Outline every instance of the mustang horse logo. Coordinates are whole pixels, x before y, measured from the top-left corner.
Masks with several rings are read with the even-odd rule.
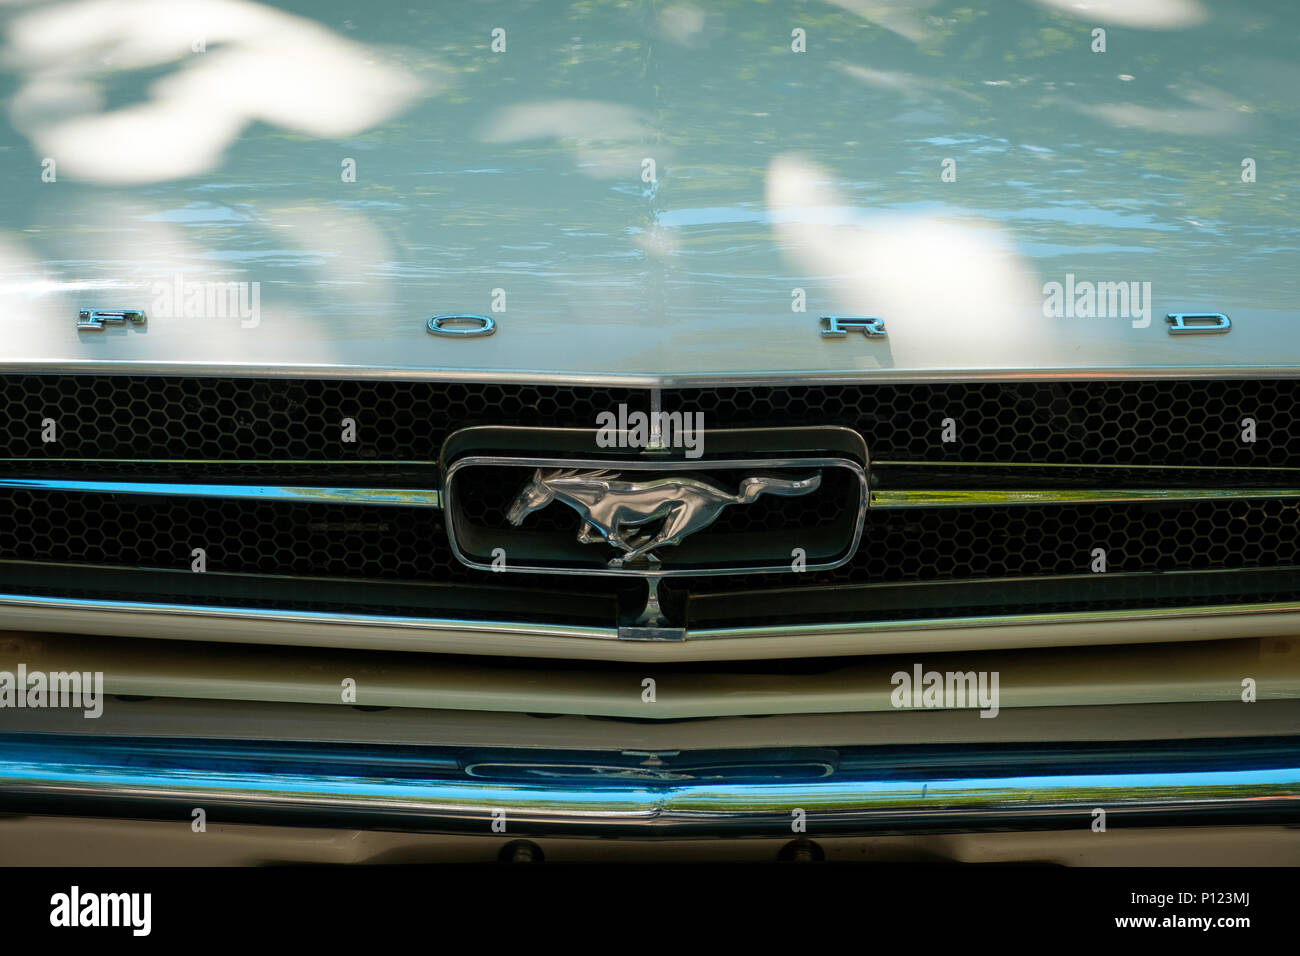
[[[762,493],[797,497],[814,491],[821,485],[821,473],[799,480],[749,476],[740,483],[740,493],[733,495],[700,479],[671,477],[640,482],[618,480],[615,472],[572,469],[538,469],[511,505],[507,517],[517,527],[529,513],[542,509],[557,499],[577,511],[583,521],[577,537],[580,543],[595,543],[603,539],[624,553],[607,562],[613,569],[644,558],[649,563],[660,563],[652,549],[680,544],[684,538],[711,525],[729,505],[753,503]],[[636,530],[662,521],[657,532],[641,533]]]

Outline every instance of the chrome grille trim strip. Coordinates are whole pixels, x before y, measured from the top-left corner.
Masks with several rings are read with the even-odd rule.
[[[693,640],[746,639],[782,637],[823,636],[880,632],[915,631],[1016,626],[1050,626],[1072,624],[1118,624],[1192,618],[1227,617],[1239,615],[1284,614],[1300,613],[1300,601],[1286,602],[1067,612],[856,622],[722,628],[688,629],[687,638]]]
[[[688,629],[684,641],[667,643],[620,641],[616,627],[501,622],[80,599],[0,593],[0,626],[19,630],[242,643],[603,660],[646,661],[796,658],[946,650],[1175,642],[1229,638],[1287,636],[1300,632],[1300,602],[892,621]]]
[[[617,640],[617,629],[585,626],[461,620],[457,619],[374,615],[202,605],[100,600],[0,593],[0,620],[6,607],[75,611],[142,614],[226,619],[234,623],[254,621],[288,624],[330,625],[426,630],[472,631],[485,634],[507,634],[606,639]]]
[[[1021,462],[879,460],[871,462],[873,482],[869,505],[873,509],[985,507],[1025,505],[1070,505],[1249,500],[1300,497],[1300,469],[1274,466],[1164,465],[1142,465]],[[1151,487],[1110,487],[1102,477],[1108,473],[1124,473],[1130,475],[1139,474],[1153,482]],[[1087,487],[1052,487],[1039,477],[1045,473],[1092,478],[1094,483]],[[900,472],[905,475],[944,476],[946,486],[910,488],[906,477],[897,478],[898,486],[891,486],[891,479]],[[962,487],[972,475],[999,474],[1003,487]],[[1242,484],[1241,476],[1247,474],[1290,484],[1250,486]],[[1227,472],[1235,476],[1226,488],[1206,485],[1206,477]]]
[[[399,507],[440,507],[440,494],[437,490],[379,488],[187,483],[174,482],[104,481],[73,479],[36,479],[0,477],[0,488],[40,491],[231,499],[236,500],[281,501]]]
[[[0,374],[96,374],[189,377],[364,379],[498,385],[524,384],[633,387],[651,389],[731,386],[861,384],[939,384],[973,382],[1108,380],[1288,379],[1300,378],[1300,365],[1123,366],[1062,368],[910,369],[855,369],[781,370],[769,372],[617,373],[536,370],[516,371],[488,368],[437,368],[370,365],[288,364],[57,360],[34,362],[0,362]]]
[[[1256,473],[1278,472],[1300,477],[1300,468],[1286,466],[1185,465],[1152,464],[1076,463],[1001,461],[945,461],[889,459],[873,459],[871,465],[873,469],[896,468],[914,468],[955,470],[985,468],[998,468],[1020,473],[1036,469],[1047,470],[1090,472],[1100,470],[1139,470],[1158,474],[1166,472],[1176,476],[1186,472],[1214,472],[1228,470],[1248,471]]]
[[[283,501],[371,506],[442,508],[442,492],[433,489],[183,482],[109,481],[77,479],[45,479],[0,477],[0,489],[54,492],[208,498],[232,500]],[[1014,506],[1019,505],[1074,505],[1184,501],[1214,501],[1300,498],[1300,487],[1276,488],[1265,487],[1216,489],[1215,488],[1103,489],[1088,490],[1037,488],[966,489],[958,488],[909,490],[905,488],[871,489],[868,504],[869,509],[907,509]],[[920,468],[932,463],[918,463]]]
[[[870,496],[869,509],[961,508],[1044,505],[1132,504],[1148,502],[1269,499],[1274,498],[1300,498],[1300,488],[1271,489],[1261,488],[1208,489],[1204,488],[1170,489],[1095,489],[1086,491],[1073,489],[982,489],[978,490],[946,489],[908,490],[903,489],[873,490]]]
[[[792,809],[803,809],[819,834],[906,827],[935,829],[1088,825],[1093,807],[1105,806],[1110,819],[1185,826],[1192,819],[1295,820],[1300,812],[1300,738],[1188,741],[1171,750],[1166,742],[1060,747],[1051,755],[997,746],[928,749],[920,754],[877,748],[818,752],[832,770],[811,780],[792,763],[801,753],[796,748],[772,766],[791,768],[768,784],[728,774],[719,757],[744,761],[750,751],[708,754],[717,771],[700,779],[691,772],[693,754],[671,755],[658,769],[635,763],[636,758],[540,749],[469,755],[444,748],[347,748],[232,740],[82,738],[62,735],[9,735],[0,758],[0,810],[181,818],[196,804],[231,821],[252,814],[257,822],[288,821],[350,827],[489,832],[494,811],[507,810],[513,832],[535,833],[788,834]],[[510,758],[511,768],[491,777],[471,777],[463,768],[468,756]],[[752,755],[760,766],[775,759]]]

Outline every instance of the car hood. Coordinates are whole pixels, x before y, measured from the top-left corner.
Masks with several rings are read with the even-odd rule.
[[[4,369],[95,369],[681,384],[704,381],[942,379],[990,375],[1290,374],[1300,363],[1297,251],[1297,8],[1257,2],[1209,7],[1195,0],[1089,5],[1039,0],[978,12],[966,5],[841,1],[797,8],[747,3],[591,4],[510,10],[477,6],[315,3],[306,15],[246,2],[77,1],[10,12],[4,22],[0,276]],[[425,322],[439,313],[478,313],[496,320],[492,336],[432,336]],[[1167,312],[1226,313],[1228,334],[1170,335]],[[76,329],[78,308],[145,310],[148,322],[93,331]],[[820,335],[825,314],[881,317],[887,337]],[[1089,315],[1085,289],[1104,282],[1101,308]]]

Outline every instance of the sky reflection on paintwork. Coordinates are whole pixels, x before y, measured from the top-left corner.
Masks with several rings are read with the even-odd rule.
[[[607,3],[519,7],[286,4],[281,10],[243,0],[74,0],[8,11],[4,25],[5,183],[0,218],[0,295],[12,354],[27,358],[322,362],[642,372],[745,368],[1040,367],[1056,363],[1215,360],[1209,344],[1133,338],[1123,323],[1052,325],[1041,318],[1041,284],[1065,276],[1152,282],[1156,309],[1218,307],[1262,314],[1233,335],[1246,356],[1277,357],[1269,342],[1300,297],[1296,217],[1298,68],[1290,44],[1300,10],[1255,1],[1211,8],[1193,0],[1116,3],[998,2],[989,8],[860,0],[808,5],[795,15],[774,5]],[[177,273],[199,280],[261,282],[266,320],[255,330],[180,318],[89,341],[63,320],[79,306],[136,307]],[[455,349],[422,331],[428,314],[490,310],[495,288],[509,294],[501,334]],[[888,315],[891,342],[873,350],[821,343],[806,324],[827,311]],[[808,54],[790,52],[791,16],[808,35]],[[1109,28],[1107,53],[1090,53],[1092,28]],[[1239,182],[1241,157],[1258,162],[1259,182]],[[491,53],[491,29],[508,27],[508,52]],[[806,290],[809,315],[790,312],[792,288]],[[43,158],[58,160],[58,183],[40,182]],[[957,182],[940,182],[943,159],[956,160]],[[357,182],[340,180],[343,159],[357,162]]]

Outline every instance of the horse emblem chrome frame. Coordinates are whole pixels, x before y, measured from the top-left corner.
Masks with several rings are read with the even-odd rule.
[[[864,442],[853,430],[834,427],[717,430],[710,433],[709,455],[692,460],[671,451],[610,449],[597,446],[593,430],[478,426],[449,435],[442,452],[441,512],[454,557],[470,568],[487,571],[618,576],[641,578],[828,570],[851,559],[861,539],[868,502],[868,464]],[[841,517],[813,532],[792,526],[711,529],[716,520],[733,507],[750,506],[760,496],[782,494],[786,497],[819,496],[808,508],[831,502]],[[613,492],[609,508],[590,507],[591,493],[566,504],[577,513],[571,525],[552,518],[519,526],[527,515],[544,510],[555,499],[542,492],[530,504],[523,495],[541,473],[593,491]],[[482,518],[484,507],[496,512],[497,519]],[[593,547],[602,543],[617,550],[613,553]]]

